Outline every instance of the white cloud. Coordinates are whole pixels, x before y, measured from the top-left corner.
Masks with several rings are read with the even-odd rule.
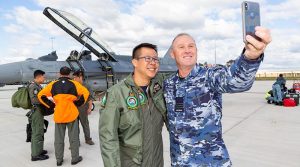
[[[204,18],[204,14],[205,10],[200,10],[203,9],[201,6],[197,6],[186,4],[181,1],[167,0],[162,1],[156,0],[147,0],[149,1],[145,1],[145,3],[138,5],[134,7],[134,13],[143,17],[147,20],[151,21],[155,25],[158,27],[163,27],[169,29],[173,29],[177,27],[181,27],[182,29],[191,28],[201,27],[203,24]],[[197,8],[197,10],[194,9]]]
[[[267,5],[267,3],[264,9],[263,7],[264,17],[265,17],[267,21],[275,21],[279,20],[296,19],[299,21],[300,9],[299,11],[300,5],[300,4],[298,0],[287,0],[280,3],[281,4],[271,5]]]
[[[243,47],[241,21],[241,10],[240,8],[242,0],[211,0],[207,1],[191,0],[183,2],[182,0],[145,0],[143,1],[131,0],[126,4],[120,0],[115,1],[111,0],[68,0],[70,1],[60,0],[51,1],[45,0],[35,0],[41,8],[48,6],[66,11],[73,14],[82,20],[92,28],[103,40],[109,44],[113,51],[120,54],[130,54],[133,47],[141,42],[150,42],[158,45],[159,53],[162,54],[168,49],[174,36],[181,32],[186,32],[191,34],[197,42],[200,62],[208,61],[210,63],[214,63],[214,56],[215,42],[216,40],[217,59],[217,63],[224,63],[240,54]],[[43,15],[42,10],[31,10],[25,7],[18,7],[11,11],[5,14],[5,19],[10,21],[5,25],[4,30],[8,33],[17,35],[11,38],[12,48],[19,46],[20,57],[37,57],[49,53],[51,46],[51,42],[50,37],[55,37],[54,42],[54,47],[57,51],[60,60],[65,59],[72,49],[82,49],[75,41]],[[299,62],[299,58],[300,32],[298,28],[293,28],[288,26],[278,25],[284,19],[288,24],[299,25],[300,5],[297,0],[288,0],[276,5],[270,5],[268,0],[258,0],[261,4],[262,22],[272,30],[273,38],[272,42],[266,51],[266,57],[261,67],[266,69],[276,67],[285,67],[285,63],[290,65],[296,68],[300,67],[295,61]],[[16,54],[16,50],[8,48],[10,56]]]
[[[16,7],[14,11],[15,15],[16,23],[22,26],[27,29],[32,31],[36,31],[40,29],[40,28],[44,28],[45,24],[42,23],[45,23],[46,19],[41,13],[43,11],[32,11],[24,7]]]
[[[12,20],[14,18],[12,14],[7,13],[3,15],[4,18],[10,20]]]
[[[22,30],[21,27],[16,24],[10,24],[8,25],[3,27],[4,30],[9,33],[17,33],[21,31]]]

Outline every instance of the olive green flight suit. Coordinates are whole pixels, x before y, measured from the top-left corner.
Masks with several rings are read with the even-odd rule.
[[[43,149],[44,143],[44,116],[42,115],[42,111],[43,112],[39,106],[40,104],[37,97],[38,92],[42,89],[41,85],[40,85],[35,82],[34,82],[29,85],[29,94],[33,107],[31,111],[32,113],[29,119],[31,120],[32,135],[31,138],[31,156],[36,156],[40,155]]]
[[[158,73],[155,78],[153,78],[148,86],[147,92],[145,92],[139,87],[135,85],[131,73],[126,79],[110,88],[102,101],[102,107],[100,110],[99,129],[100,145],[102,157],[105,167],[161,167],[164,165],[163,160],[163,151],[162,132],[163,122],[166,121],[166,113],[165,102],[163,96],[163,82],[164,76]]]
[[[90,134],[90,130],[88,116],[87,111],[89,107],[89,101],[92,100],[92,93],[93,93],[88,85],[84,83],[83,86],[84,86],[89,90],[90,94],[90,95],[86,103],[79,107],[78,106],[79,114],[79,119],[80,123],[81,123],[85,138],[86,141],[91,140]]]

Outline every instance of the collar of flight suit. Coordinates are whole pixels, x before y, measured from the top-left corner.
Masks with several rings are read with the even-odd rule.
[[[189,78],[193,78],[197,76],[199,72],[200,69],[202,68],[200,64],[195,64],[195,65],[191,71],[188,75],[186,75],[188,76],[183,79],[188,80]],[[177,71],[176,76],[176,78],[180,79],[178,78],[180,78],[179,73],[179,71]]]
[[[136,86],[133,80],[133,73],[130,73],[125,79],[124,81],[127,86],[136,87]]]
[[[125,78],[124,82],[127,86],[128,87],[130,88],[131,86],[131,90],[133,87],[135,90],[133,91],[137,91],[142,89],[134,83],[133,76],[133,72],[131,73]],[[155,79],[157,77],[155,77],[151,79],[149,84],[148,86],[149,92],[152,97],[153,94],[153,86],[158,83]],[[161,83],[160,86],[162,86]]]
[[[36,82],[34,81],[33,80],[32,84],[38,86],[36,87],[42,88],[42,86]]]
[[[133,72],[129,74],[125,79],[125,81],[124,81],[127,86],[134,87],[137,89],[140,89],[139,86],[138,86],[134,83],[133,76]],[[151,78],[149,85],[148,86],[150,87],[152,83],[152,79]]]

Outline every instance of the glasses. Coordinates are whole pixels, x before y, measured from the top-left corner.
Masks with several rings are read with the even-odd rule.
[[[139,59],[137,60],[142,59],[143,59],[147,62],[152,62],[159,63],[159,59],[157,58],[152,57],[148,56],[144,56],[146,57],[139,57],[135,59]]]

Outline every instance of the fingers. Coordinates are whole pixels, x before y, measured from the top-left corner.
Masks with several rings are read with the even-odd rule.
[[[248,36],[247,34],[246,39],[248,43],[245,45],[249,45],[253,46],[248,48],[252,49],[257,50],[262,50],[266,47],[266,43],[260,41],[249,35]]]
[[[260,26],[256,26],[258,27],[255,27],[255,35],[260,38],[261,38],[262,42],[266,43],[264,44],[269,44],[272,40],[270,30],[266,28]]]
[[[247,42],[245,46],[246,49],[245,54],[247,58],[252,59],[257,59],[264,51],[266,47],[272,40],[270,32],[268,29],[258,26],[256,27],[255,28],[255,35],[261,39],[259,40],[257,39],[252,36],[248,35],[246,36],[246,40]]]
[[[249,35],[246,36],[246,39],[248,43],[247,45],[250,44],[257,50],[264,50],[267,44],[268,45],[272,40],[269,29],[262,27],[258,26],[256,27],[255,28],[255,35],[261,39],[262,40],[257,40],[257,39]]]

